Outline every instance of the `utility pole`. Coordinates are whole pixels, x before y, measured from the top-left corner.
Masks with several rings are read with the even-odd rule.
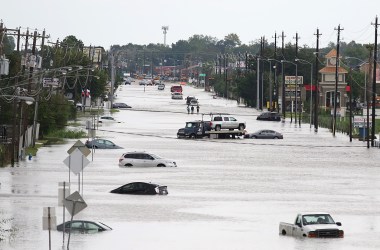
[[[274,40],[275,38],[274,45],[274,57],[275,61],[274,70],[274,93],[273,98],[274,96],[274,101],[276,102],[277,112],[279,112],[278,98],[278,94],[279,88],[278,90],[277,74],[277,39],[278,38],[276,31],[275,33]],[[272,100],[271,102],[271,111],[273,111],[275,107],[272,104]],[[272,94],[271,95],[272,97]]]
[[[256,71],[257,77],[257,83],[256,100],[256,109],[259,110],[260,108],[260,104],[259,106],[260,100],[260,86],[259,88],[260,80],[260,58],[262,51],[262,38],[261,36],[260,45],[260,54],[257,58],[257,73]]]
[[[315,65],[315,84],[316,88],[315,95],[316,95],[315,99],[314,118],[314,125],[315,131],[317,134],[318,130],[318,122],[319,104],[319,98],[320,100],[319,91],[319,82],[318,78],[319,70],[319,36],[323,35],[319,33],[319,29],[317,27],[317,33],[315,34],[317,38],[316,45],[316,50],[315,54],[316,58]]]
[[[371,147],[374,147],[375,131],[375,118],[376,114],[375,113],[376,94],[376,76],[377,56],[377,34],[378,36],[377,29],[379,24],[378,23],[378,18],[376,15],[375,24],[371,24],[375,26],[375,38],[374,49],[373,53],[374,53],[373,59],[374,57],[373,64],[373,76],[372,83],[373,81],[372,90],[372,119],[371,138]]]
[[[339,61],[340,43],[340,31],[343,30],[345,30],[340,27],[340,25],[338,25],[338,29],[334,29],[338,31],[337,38],[337,52],[335,70],[335,87],[334,100],[334,104],[333,123],[333,136],[335,137],[336,128],[336,124],[337,106],[337,101],[338,87],[339,77],[338,79],[339,74],[338,73],[339,65]]]
[[[34,116],[33,125],[32,142],[32,147],[35,147],[36,136],[36,132],[38,112],[39,96],[40,91],[38,91],[38,94],[35,101],[35,105]],[[41,50],[41,58],[43,58],[44,42],[46,37],[45,36],[45,30],[44,30],[42,35]],[[42,73],[40,78],[37,83],[37,88],[39,84],[41,84],[42,77]]]
[[[296,72],[295,86],[295,107],[296,105],[295,114],[295,124],[297,124],[297,112],[299,109],[299,126],[301,126],[301,109],[303,108],[299,108],[298,101],[298,93],[299,85],[298,76],[298,72]],[[297,60],[298,56],[298,41],[299,37],[298,36],[298,31],[296,34],[295,40],[296,38],[295,53],[295,57]],[[296,60],[295,63],[297,65],[296,70],[297,71],[298,66],[298,62]],[[301,102],[301,94],[300,96],[300,104]]]
[[[285,122],[286,115],[285,94],[285,80],[284,67],[283,69],[284,64],[282,62],[282,112],[283,118],[282,122]],[[282,59],[285,60],[284,53],[284,37],[285,39],[284,31],[282,31],[282,36],[281,34],[282,42],[282,50],[281,48],[282,54]]]

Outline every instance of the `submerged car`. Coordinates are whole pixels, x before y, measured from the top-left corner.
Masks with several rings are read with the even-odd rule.
[[[124,167],[177,167],[177,165],[175,161],[163,158],[157,155],[151,153],[143,152],[129,152],[122,154],[122,155],[119,159],[119,166]]]
[[[259,139],[283,139],[283,135],[280,133],[273,130],[270,130],[266,129],[264,130],[260,130],[254,133],[249,133],[244,135],[244,138]]]
[[[110,116],[102,116],[100,117],[98,122],[100,123],[107,122],[105,123],[110,122],[116,122],[114,118]]]
[[[111,191],[110,190],[111,193],[126,194],[147,195],[157,195],[155,194],[163,195],[168,195],[167,186],[162,186],[157,184],[141,182],[134,182],[132,183],[126,184],[122,186]]]
[[[62,231],[69,232],[78,233],[93,233],[105,231],[112,230],[112,228],[103,223],[83,220],[72,220],[74,221],[69,221],[64,223],[66,227],[63,227],[63,223],[57,226],[57,231]]]
[[[279,113],[275,112],[264,112],[260,114],[257,118],[257,120],[276,121],[281,121],[281,115]]]
[[[131,108],[131,106],[130,106],[125,103],[113,103],[112,108]]]
[[[85,145],[89,148],[104,149],[120,149],[123,147],[118,146],[111,141],[103,139],[95,139],[91,141],[86,141]]]

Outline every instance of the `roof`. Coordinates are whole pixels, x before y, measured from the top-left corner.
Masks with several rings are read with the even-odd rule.
[[[319,73],[335,73],[335,67],[325,67],[320,70],[319,69]],[[338,67],[338,73],[348,73],[348,71],[341,67]]]
[[[337,57],[337,51],[334,49],[332,49],[329,53],[325,55],[325,58]]]

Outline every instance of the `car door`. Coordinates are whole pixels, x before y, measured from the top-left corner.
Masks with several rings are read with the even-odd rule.
[[[90,233],[95,233],[100,231],[104,231],[105,230],[96,224],[92,222],[84,222],[84,228],[85,232]]]
[[[226,129],[230,129],[231,127],[230,121],[229,117],[223,117],[223,121],[221,127]]]
[[[295,224],[293,230],[293,235],[296,236],[301,237],[303,234],[303,230],[304,232],[302,225],[302,216],[300,215],[298,215],[296,219]]]
[[[153,157],[149,154],[144,154],[144,166],[149,167],[156,167],[156,162],[154,157]]]
[[[232,129],[238,128],[239,126],[238,121],[233,117],[229,117],[229,122],[231,130]]]
[[[104,140],[100,139],[99,139],[95,141],[95,147],[97,148],[104,149],[106,147],[105,142]]]

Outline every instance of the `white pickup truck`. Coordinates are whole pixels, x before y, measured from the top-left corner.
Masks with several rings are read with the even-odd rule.
[[[227,115],[212,115],[211,113],[211,120],[210,125],[212,130],[219,131],[222,129],[227,129],[232,130],[237,129],[242,131],[243,130],[246,128],[246,124],[245,122],[241,122],[234,118],[234,117]]]
[[[294,236],[298,237],[319,238],[344,238],[344,232],[341,226],[342,226],[340,222],[335,222],[331,216],[327,213],[305,213],[303,214],[298,214],[295,220],[294,224],[280,222],[279,227],[279,233],[282,235]]]

